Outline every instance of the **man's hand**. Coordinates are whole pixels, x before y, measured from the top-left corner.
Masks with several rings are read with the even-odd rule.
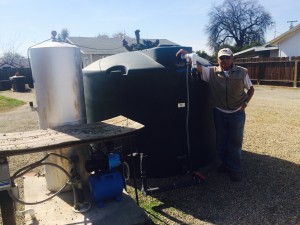
[[[241,107],[240,111],[244,111],[248,104],[249,103],[243,102],[241,106]]]
[[[176,57],[180,57],[178,56],[182,57],[180,56],[185,55],[189,53],[189,52],[183,49],[181,49],[176,53]]]

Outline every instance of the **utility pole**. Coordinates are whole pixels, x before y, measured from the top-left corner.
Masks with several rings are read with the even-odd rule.
[[[295,20],[293,21],[287,21],[287,23],[290,23],[290,29],[294,28],[293,27],[293,23],[297,22],[299,22]]]
[[[276,37],[277,32],[276,27],[276,23],[274,22],[273,21],[271,25],[274,27],[274,40]]]

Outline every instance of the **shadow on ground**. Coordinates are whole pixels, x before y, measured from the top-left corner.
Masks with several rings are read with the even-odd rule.
[[[198,224],[195,222],[188,222],[178,219],[179,217],[167,213],[167,209],[171,207],[195,218],[195,221],[204,221],[215,224],[286,224],[293,225],[300,224],[300,166],[293,163],[269,156],[256,154],[245,151],[243,154],[243,181],[239,183],[232,183],[226,174],[211,174],[204,184],[170,191],[156,194],[151,196],[164,203],[151,209],[167,218],[173,224]],[[149,179],[149,186],[161,185],[161,180]],[[174,178],[178,182],[178,177]]]

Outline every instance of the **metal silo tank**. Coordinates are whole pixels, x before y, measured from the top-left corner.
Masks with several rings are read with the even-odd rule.
[[[29,52],[30,56],[30,60],[34,83],[36,98],[38,116],[40,129],[54,128],[62,125],[71,124],[81,124],[86,123],[86,119],[83,87],[80,49],[76,46],[65,43],[55,42],[46,42],[31,48]],[[50,166],[45,166],[45,173],[48,191],[58,191],[67,181],[66,176],[58,170]],[[57,153],[69,156],[74,155],[79,155],[79,168],[77,169],[83,179],[88,179],[84,169],[84,161],[88,153],[82,149],[76,148],[65,148],[54,151]],[[49,157],[48,160],[61,166],[68,171],[71,169],[68,161],[53,157]]]

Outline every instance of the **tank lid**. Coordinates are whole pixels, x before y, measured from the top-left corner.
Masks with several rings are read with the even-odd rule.
[[[61,47],[66,48],[66,47],[73,48],[79,48],[75,45],[69,44],[70,43],[61,42],[47,41],[49,42],[44,42],[40,44],[36,45],[33,47],[31,48],[63,48]]]

